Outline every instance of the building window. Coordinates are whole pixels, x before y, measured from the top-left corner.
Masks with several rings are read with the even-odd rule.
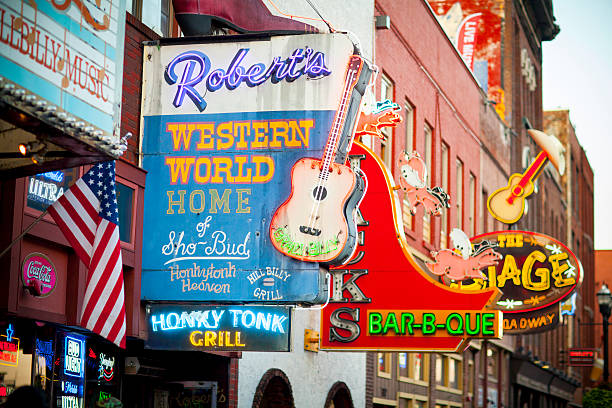
[[[455,389],[462,389],[461,372],[461,361],[451,357],[447,358],[448,366],[448,387]]]
[[[481,221],[480,229],[479,233],[484,233],[488,232],[488,215],[489,217],[487,205],[488,198],[488,194],[486,190],[482,190],[482,203],[481,201],[482,207],[482,211],[480,219]]]
[[[408,353],[398,353],[398,372],[400,377],[405,377],[405,378],[409,377],[408,355]]]
[[[449,148],[446,143],[442,142],[441,149],[441,188],[447,193],[449,193]],[[440,249],[448,248],[449,220],[448,212],[444,209],[441,211],[440,220],[441,225],[440,230]]]
[[[476,228],[476,180],[474,175],[470,172],[469,179],[469,188],[468,192],[469,196],[469,221],[468,219],[469,224],[468,229],[470,237],[475,236]]]
[[[432,182],[433,178],[432,168],[433,158],[433,132],[431,127],[426,123],[424,127],[424,139],[425,143],[424,150],[423,159],[425,162],[427,170],[428,180],[426,180],[426,184],[430,186]],[[431,217],[427,211],[424,211],[423,222],[423,241],[431,243],[433,235],[431,228]]]
[[[414,106],[410,102],[406,101],[404,108],[405,116],[405,143],[404,148],[405,152],[409,153],[413,152],[415,148],[414,131]],[[414,229],[414,217],[410,211],[411,206],[407,199],[403,199],[402,210],[404,225],[407,229],[412,230]]]
[[[384,377],[391,378],[391,354],[389,353],[378,353],[378,375]]]
[[[405,114],[405,151],[409,153],[415,150],[414,129],[415,123],[414,106],[410,102],[406,101],[404,108]]]
[[[127,10],[131,10],[131,14],[138,20],[142,20],[142,4],[143,0],[132,0],[131,9],[129,6],[129,0],[128,1],[128,5]]]
[[[425,354],[421,353],[410,353],[411,361],[411,367],[412,371],[410,377],[416,380],[425,381],[426,377],[425,376]]]
[[[161,0],[160,4],[160,8],[158,13],[150,9],[151,5],[143,0],[127,0],[126,10],[130,12],[134,17],[148,26],[159,34],[164,37],[178,36],[178,27],[172,24],[173,18],[173,9],[171,0]],[[143,7],[149,7],[143,15]]]
[[[456,166],[456,200],[456,227],[463,230],[463,164],[461,160],[457,159]]]
[[[171,24],[170,19],[170,6],[171,0],[161,0],[161,17],[160,28],[163,36],[168,37],[170,36],[170,28]]]
[[[436,384],[439,386],[458,390],[462,390],[462,362],[461,357],[457,357],[453,355],[436,355]]]
[[[498,351],[492,348],[487,348],[487,372],[488,376],[492,378],[497,379],[498,369]]]
[[[80,167],[70,169],[47,172],[28,177],[26,186],[27,196],[27,207],[43,212],[52,204],[67,190],[78,180]]]
[[[391,127],[385,127],[381,129],[383,140],[381,140],[381,152],[380,156],[387,167],[391,170],[393,170],[392,161],[393,163],[393,131]],[[394,87],[392,82],[384,73],[381,78],[381,100],[388,99],[392,101],[394,100]]]
[[[132,242],[132,230],[134,210],[134,203],[135,189],[121,182],[116,183],[117,204],[119,215],[119,224],[120,240],[128,243]]]
[[[445,361],[446,357],[440,354],[436,355],[436,361],[435,378],[436,384],[443,386],[447,385],[446,384],[446,376],[447,378],[446,366]]]

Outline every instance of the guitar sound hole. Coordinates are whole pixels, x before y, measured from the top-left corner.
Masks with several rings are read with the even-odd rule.
[[[313,195],[314,199],[320,201],[325,199],[327,195],[327,191],[325,187],[323,186],[317,186],[313,191]]]

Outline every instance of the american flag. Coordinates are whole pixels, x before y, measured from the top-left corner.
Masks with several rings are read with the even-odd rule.
[[[121,347],[125,348],[126,321],[124,303],[124,286],[120,245],[118,212],[115,185],[115,161],[96,164],[80,179],[75,182],[48,210],[70,243],[81,260],[88,268],[87,284],[82,308],[80,325],[104,337]]]

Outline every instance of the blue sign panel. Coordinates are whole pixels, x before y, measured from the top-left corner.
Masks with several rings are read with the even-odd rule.
[[[290,351],[290,320],[291,311],[289,307],[269,306],[226,306],[171,304],[151,304],[146,307],[148,338],[145,344],[147,348],[168,350],[225,351]]]
[[[82,406],[83,402],[85,379],[85,338],[75,333],[71,333],[58,331],[58,354],[60,358],[59,365],[58,381],[55,386],[55,391],[57,398],[57,405],[63,407]]]
[[[146,46],[143,72],[142,137],[143,167],[148,171],[145,191],[141,298],[151,301],[177,301],[295,303],[323,303],[327,298],[326,273],[317,262],[299,261],[281,253],[271,244],[270,225],[273,215],[299,185],[292,181],[292,167],[303,157],[322,159],[341,97],[347,64],[354,48],[345,34],[314,35],[276,36],[264,41],[254,40],[230,43],[192,43]],[[305,211],[310,211],[316,204],[314,200],[304,203]]]
[[[274,112],[148,116],[144,122],[143,167],[148,171],[145,195],[142,296],[147,300],[297,302],[317,302],[326,298],[325,294],[319,295],[325,277],[317,263],[297,261],[278,252],[271,244],[269,232],[271,215],[289,197],[291,190],[290,174],[293,164],[302,157],[321,155],[335,111],[280,111]]]

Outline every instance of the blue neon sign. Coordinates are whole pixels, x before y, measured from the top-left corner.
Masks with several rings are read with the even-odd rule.
[[[147,318],[148,338],[145,344],[147,348],[171,350],[207,350],[270,351],[289,351],[290,317],[291,312],[290,308],[282,306],[235,306],[223,305],[211,306],[172,304],[148,304],[147,309]]]
[[[330,75],[332,71],[325,65],[325,55],[321,52],[315,51],[310,47],[295,49],[287,59],[283,60],[278,56],[274,58],[268,67],[263,63],[256,63],[247,68],[241,64],[249,52],[249,48],[243,48],[238,51],[226,69],[218,68],[209,73],[212,65],[209,57],[202,52],[193,50],[184,52],[176,56],[165,69],[164,78],[169,85],[177,84],[177,88],[173,102],[174,107],[179,107],[183,104],[185,96],[189,97],[196,106],[200,112],[206,109],[207,103],[201,93],[195,87],[204,81],[206,90],[213,93],[224,87],[229,90],[237,89],[243,82],[249,87],[259,86],[268,80],[275,84],[284,80],[288,82],[294,81],[303,75],[313,78]],[[177,68],[180,64],[182,71]]]
[[[75,337],[67,336],[65,337],[64,360],[64,374],[70,376],[80,378],[84,378],[84,357],[85,341]]]

